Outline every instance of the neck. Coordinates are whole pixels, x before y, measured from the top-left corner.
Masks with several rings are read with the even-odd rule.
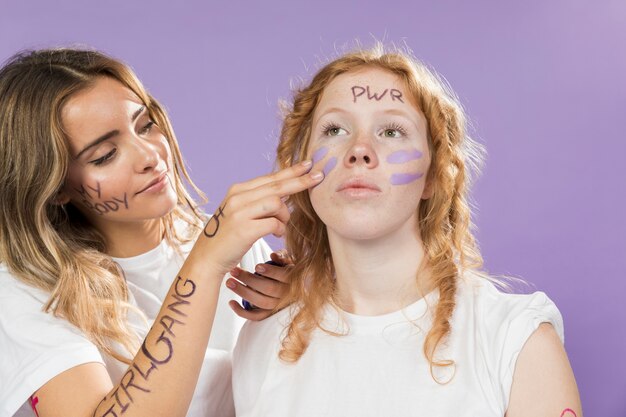
[[[113,257],[125,258],[140,255],[158,246],[162,240],[163,234],[160,218],[136,223],[122,223],[108,224],[106,229],[99,229],[101,233],[105,236],[107,254]]]
[[[337,298],[341,308],[351,313],[362,315],[379,315],[396,311],[418,300],[432,289],[428,279],[428,268],[423,268],[424,250],[416,222],[407,222],[402,228],[383,238],[363,241],[345,239],[329,230],[329,241],[336,274]]]

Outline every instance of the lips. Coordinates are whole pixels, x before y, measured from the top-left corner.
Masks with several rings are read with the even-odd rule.
[[[381,192],[381,189],[374,183],[368,180],[360,178],[352,178],[340,184],[336,191],[338,192],[355,190],[356,191],[362,190],[364,192]]]
[[[149,189],[154,186],[163,182],[166,180],[167,172],[163,172],[155,178],[145,186],[139,191],[135,194],[139,194]]]

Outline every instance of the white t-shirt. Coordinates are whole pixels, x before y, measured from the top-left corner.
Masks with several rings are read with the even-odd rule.
[[[92,362],[104,363],[114,384],[118,383],[128,366],[103,354],[75,327],[65,320],[43,312],[42,308],[50,295],[20,282],[9,273],[4,265],[0,263],[0,417],[21,416],[33,416],[28,400],[33,393],[53,377],[77,365]],[[234,416],[231,383],[231,351],[244,320],[235,315],[228,306],[228,300],[237,298],[222,285],[216,316],[204,362],[187,416]],[[193,244],[184,245],[182,249],[183,257],[177,255],[173,248],[163,240],[160,245],[148,252],[132,258],[115,258],[124,271],[131,294],[131,300],[147,315],[150,325],[156,316],[167,292]],[[272,249],[260,239],[243,258],[240,265],[244,269],[253,271],[255,265],[268,259]],[[131,324],[141,333],[146,334],[148,329],[142,322],[130,316]]]
[[[459,279],[456,308],[453,315],[451,336],[438,358],[455,360],[455,366],[434,373],[443,384],[439,384],[431,377],[429,365],[423,354],[423,341],[432,321],[431,308],[439,298],[437,290],[400,311],[380,316],[357,316],[327,306],[324,316],[324,328],[347,335],[335,337],[316,328],[307,350],[296,364],[283,362],[278,357],[281,338],[295,308],[286,309],[263,321],[245,323],[233,355],[233,384],[237,417],[268,416],[278,417],[287,416],[408,416],[503,417],[507,408],[516,359],[525,342],[541,322],[551,322],[563,340],[562,318],[554,303],[541,291],[530,295],[514,295],[501,293],[489,281],[478,278]]]

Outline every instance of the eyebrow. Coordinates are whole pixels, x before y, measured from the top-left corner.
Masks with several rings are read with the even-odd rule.
[[[317,123],[324,117],[329,114],[334,113],[339,113],[343,114],[350,113],[346,110],[338,107],[333,107],[328,109],[323,113],[318,116],[317,119],[313,121],[313,125]]]
[[[77,159],[88,150],[113,137],[119,135],[120,131],[118,130],[112,130],[92,141],[76,155],[75,159]],[[131,117],[131,121],[133,122],[144,112],[146,108],[145,106],[142,106],[134,112]]]
[[[417,128],[418,124],[412,118],[409,113],[401,109],[390,108],[377,112],[378,113],[393,115],[399,116],[404,118],[408,120],[413,123]],[[347,110],[339,107],[333,107],[328,109],[323,113],[315,120],[313,124],[317,123],[324,117],[329,114],[335,113],[348,114],[351,112]]]

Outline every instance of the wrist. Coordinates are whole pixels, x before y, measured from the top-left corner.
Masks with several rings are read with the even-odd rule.
[[[181,269],[181,273],[190,273],[197,277],[205,277],[209,279],[213,279],[217,282],[221,282],[225,274],[229,272],[229,268],[221,262],[221,259],[217,259],[212,255],[212,251],[198,250],[197,244],[188,255]]]

